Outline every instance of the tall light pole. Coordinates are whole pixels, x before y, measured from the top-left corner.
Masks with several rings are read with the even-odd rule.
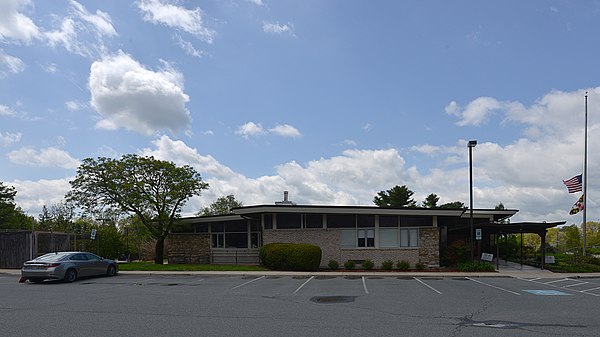
[[[469,223],[470,224],[469,229],[470,244],[471,256],[471,261],[474,261],[474,242],[473,235],[474,237],[473,229],[474,231],[473,218],[473,186],[472,163],[472,150],[477,144],[477,140],[472,140],[468,142],[469,156],[469,170],[470,192],[470,199],[469,208],[470,212]]]

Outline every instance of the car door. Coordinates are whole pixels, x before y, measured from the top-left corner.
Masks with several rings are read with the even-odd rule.
[[[89,269],[90,274],[88,275],[101,275],[106,273],[106,264],[102,258],[94,254],[89,253],[85,253],[87,261],[88,261],[90,270]]]
[[[78,254],[75,254],[69,258],[70,262],[74,265],[77,270],[79,278],[80,277],[89,276],[90,274],[90,270],[89,263],[85,254],[81,253],[76,253]]]

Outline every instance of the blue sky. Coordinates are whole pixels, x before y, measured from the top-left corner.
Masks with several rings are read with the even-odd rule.
[[[594,1],[306,1],[228,0],[186,1],[149,0],[131,1],[50,1],[0,0],[0,181],[17,188],[17,204],[36,217],[41,207],[62,201],[80,161],[87,157],[117,157],[131,152],[195,166],[211,188],[189,202],[184,214],[192,214],[222,195],[233,194],[246,205],[275,202],[288,189],[291,199],[302,204],[369,205],[377,192],[402,184],[412,189],[418,202],[431,192],[439,195],[442,203],[458,200],[468,203],[468,139],[479,140],[474,152],[475,208],[492,208],[499,203],[521,210],[514,220],[581,222],[581,217],[567,214],[579,195],[568,194],[561,181],[582,172],[583,158],[584,95],[589,91],[589,185],[588,220],[599,220],[599,159],[600,63],[597,37],[600,32],[600,4]]]

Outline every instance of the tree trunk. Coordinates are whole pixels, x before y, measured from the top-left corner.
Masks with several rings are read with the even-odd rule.
[[[164,243],[165,239],[164,237],[162,238],[157,239],[155,249],[155,264],[163,264],[164,250]]]

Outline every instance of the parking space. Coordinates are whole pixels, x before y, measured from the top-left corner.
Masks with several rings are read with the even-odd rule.
[[[18,276],[0,275],[0,287],[2,324],[17,330],[26,328],[25,336],[45,331],[43,323],[24,326],[22,321],[34,318],[57,320],[55,324],[68,326],[70,317],[86,320],[87,312],[108,323],[120,317],[127,317],[127,323],[119,327],[119,335],[135,336],[164,334],[171,335],[188,335],[200,327],[218,335],[305,335],[324,336],[341,334],[353,336],[398,334],[400,328],[409,335],[419,335],[426,329],[431,336],[462,335],[466,336],[489,335],[516,336],[520,335],[545,336],[549,334],[599,336],[600,325],[595,316],[600,300],[600,279],[542,279],[475,277],[439,277],[425,275],[421,277],[369,276],[282,276],[138,275],[124,274],[119,276],[82,279],[72,283],[53,282],[18,284]],[[175,327],[173,332],[166,327]]]

